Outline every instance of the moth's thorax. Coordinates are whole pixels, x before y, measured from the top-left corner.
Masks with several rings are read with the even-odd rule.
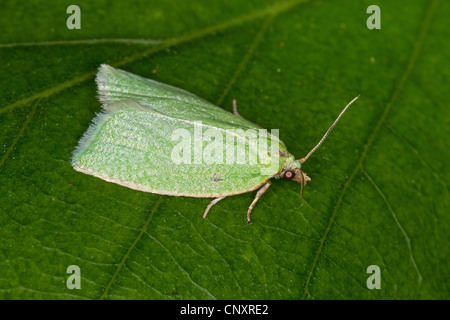
[[[281,156],[283,160],[284,164],[283,167],[283,171],[287,170],[291,170],[293,171],[296,169],[300,169],[301,167],[299,160],[296,160],[294,156],[292,154],[288,153],[286,155],[282,154]]]

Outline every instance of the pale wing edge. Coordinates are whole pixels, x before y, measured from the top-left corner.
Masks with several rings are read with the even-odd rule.
[[[251,188],[247,189],[240,190],[227,193],[221,193],[199,194],[179,193],[173,192],[161,191],[149,188],[149,187],[138,184],[133,183],[126,181],[114,179],[108,177],[97,173],[88,169],[82,168],[76,165],[73,165],[74,169],[85,174],[91,175],[106,181],[114,183],[135,190],[157,194],[163,195],[174,196],[180,196],[200,198],[214,198],[226,196],[230,196],[237,195],[253,191],[258,189],[273,177],[269,177],[260,183]]]
[[[77,146],[75,148],[72,153],[71,163],[74,166],[78,157],[83,154],[85,150],[93,141],[98,133],[101,129],[103,124],[107,121],[108,114],[105,110],[104,112],[97,113],[95,118],[91,122],[88,128],[84,133],[78,142]]]

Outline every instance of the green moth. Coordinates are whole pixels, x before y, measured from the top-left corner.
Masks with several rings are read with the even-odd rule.
[[[247,212],[247,222],[250,222],[250,214],[259,198],[264,194],[271,184],[271,178],[298,181],[301,185],[301,196],[303,200],[303,187],[310,179],[301,169],[302,165],[326,138],[346,110],[358,97],[354,98],[344,109],[316,146],[303,158],[297,160],[287,149],[283,142],[274,134],[267,134],[257,125],[241,117],[237,111],[236,102],[233,102],[234,115],[186,91],[123,71],[104,64],[99,69],[96,79],[102,109],[81,139],[73,154],[72,163],[75,170],[130,188],[142,191],[165,195],[207,198],[214,198],[207,207],[203,215],[204,219],[212,206],[226,197],[259,189]],[[214,161],[202,159],[198,162],[198,157],[206,154],[207,148],[213,155]],[[233,151],[232,161],[220,161],[223,157],[231,154],[229,150]],[[208,136],[206,142],[195,138],[204,133]],[[241,162],[242,158],[252,156],[253,161]],[[220,139],[226,135],[226,143],[221,143]],[[260,135],[248,135],[248,132],[256,132]],[[233,149],[241,146],[240,152]],[[226,145],[228,148],[217,148]]]

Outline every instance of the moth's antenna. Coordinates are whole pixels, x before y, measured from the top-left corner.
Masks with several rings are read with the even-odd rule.
[[[341,112],[337,118],[327,131],[320,141],[317,144],[305,157],[300,159],[299,161],[301,164],[305,162],[311,155],[314,151],[315,152],[327,137],[340,119],[345,112],[352,103],[359,98],[359,95],[356,97],[350,102],[347,105]]]

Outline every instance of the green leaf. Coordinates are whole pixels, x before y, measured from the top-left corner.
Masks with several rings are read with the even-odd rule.
[[[450,2],[444,1],[246,1],[236,0],[222,1],[191,0],[142,2],[76,1],[81,9],[81,30],[66,28],[67,1],[11,3],[2,4],[0,47],[0,271],[0,299],[430,299],[449,298],[449,174],[445,166],[449,158],[448,78]],[[256,205],[251,226],[245,223],[245,215],[255,193],[230,197],[216,204],[205,221],[201,216],[210,199],[161,196],[132,190],[74,171],[70,164],[71,153],[100,106],[96,96],[95,73],[101,62],[181,88],[231,111],[232,99],[236,99],[242,116],[267,128],[280,129],[280,136],[292,153],[302,158],[317,142],[340,111],[354,96],[361,94],[326,141],[302,167],[312,179],[305,188],[306,205],[300,201],[300,185],[278,179]],[[366,28],[367,7],[374,3],[381,7],[381,30]],[[67,289],[68,266],[77,264],[81,271],[81,289]],[[381,289],[367,289],[368,266],[380,266]]]

